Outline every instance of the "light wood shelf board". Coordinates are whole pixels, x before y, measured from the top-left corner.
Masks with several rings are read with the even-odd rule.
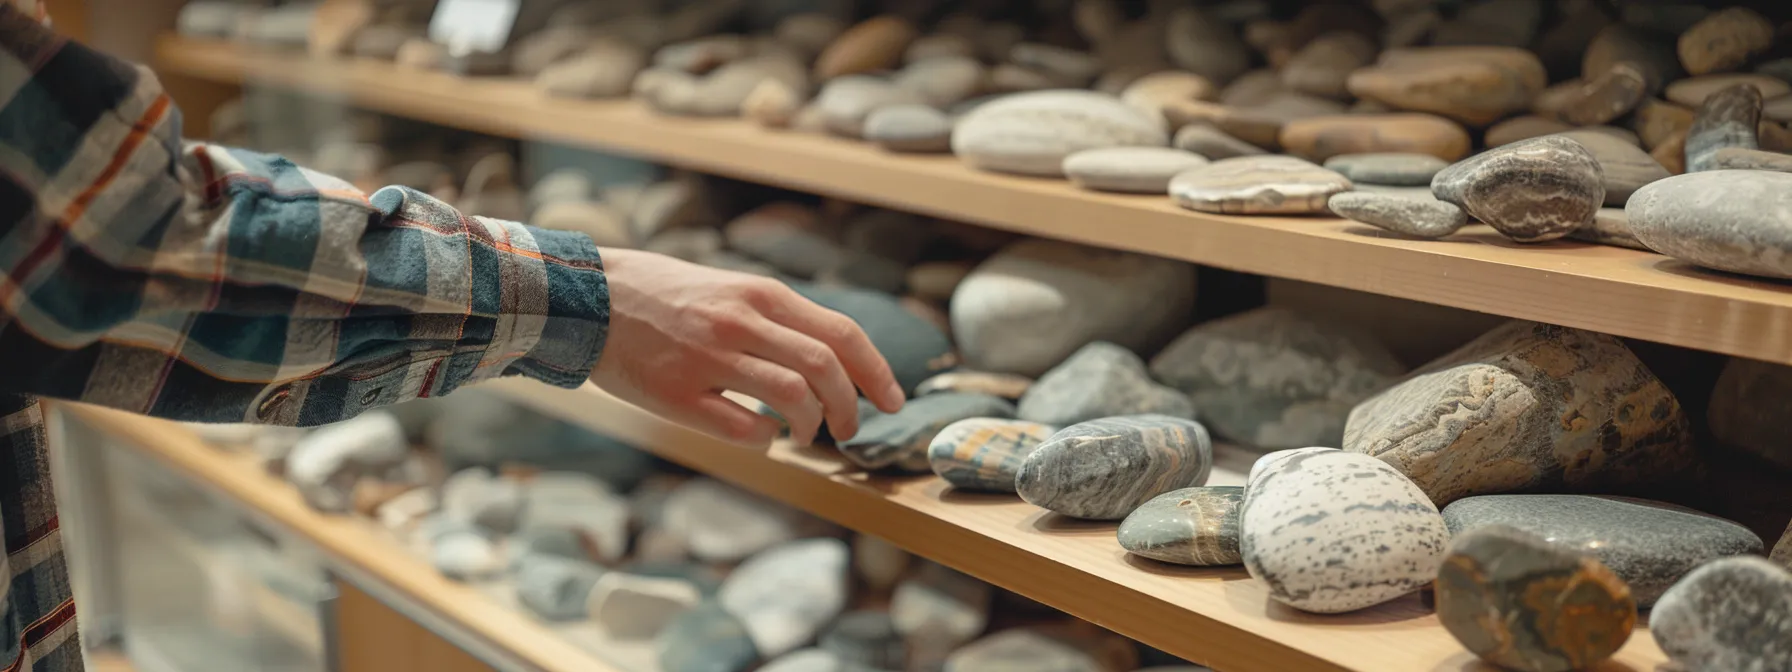
[[[1031,234],[1170,257],[1229,269],[1322,284],[1729,354],[1792,364],[1792,289],[1785,284],[1707,272],[1658,254],[1573,242],[1519,246],[1478,225],[1444,241],[1402,240],[1366,226],[1330,217],[1231,217],[1183,211],[1165,197],[1111,195],[1082,191],[1062,181],[1005,176],[968,169],[950,156],[895,156],[865,144],[841,139],[760,129],[739,120],[699,120],[659,117],[630,102],[549,99],[525,82],[505,79],[469,79],[364,60],[312,61],[300,54],[259,52],[224,43],[165,38],[158,47],[158,65],[163,71],[224,82],[272,85],[339,97],[368,109],[496,135],[570,143],[784,187]]]
[[[59,407],[123,443],[202,483],[312,543],[326,556],[377,580],[434,613],[488,640],[488,644],[544,672],[621,672],[621,668],[563,638],[524,613],[508,608],[482,593],[478,587],[449,580],[377,524],[359,517],[322,514],[309,507],[288,483],[263,471],[250,455],[225,451],[209,446],[196,434],[180,424],[92,406],[65,404]]]
[[[935,477],[870,477],[852,468],[831,449],[797,446],[783,441],[757,448],[727,443],[653,416],[590,385],[570,391],[510,378],[486,386],[544,412],[622,439],[656,454],[862,532],[881,536],[904,548],[1158,648],[1224,672],[1348,671],[1359,672],[1461,672],[1491,670],[1461,648],[1414,596],[1347,616],[1310,616],[1271,602],[1262,586],[1239,568],[1202,569],[1182,567],[1131,557],[1116,542],[1113,524],[1073,521],[1044,511],[1010,496],[959,494]],[[1628,644],[1602,672],[1649,672],[1666,659],[1643,626],[1639,627]],[[1215,473],[1214,484],[1241,484],[1252,457],[1238,450],[1225,455]]]

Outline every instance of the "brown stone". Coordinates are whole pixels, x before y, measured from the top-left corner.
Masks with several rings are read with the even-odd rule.
[[[1670,173],[1678,175],[1686,173],[1686,142],[1688,135],[1686,131],[1681,131],[1673,134],[1656,146],[1651,152],[1651,156],[1664,166]]]
[[[1719,149],[1712,155],[1711,170],[1760,170],[1792,173],[1792,154],[1787,154],[1735,147]]]
[[[1684,106],[1696,108],[1708,97],[1720,91],[1742,84],[1752,85],[1760,90],[1763,99],[1774,98],[1792,93],[1792,85],[1782,80],[1764,75],[1752,74],[1719,74],[1693,77],[1676,81],[1669,85],[1664,92],[1667,99]]]
[[[1646,87],[1650,95],[1657,95],[1668,82],[1679,78],[1682,72],[1672,44],[1653,35],[1623,24],[1614,24],[1602,29],[1587,47],[1582,59],[1580,75],[1585,79],[1591,79],[1610,71],[1619,63],[1629,63],[1644,75]]]
[[[1599,210],[1592,222],[1569,234],[1569,238],[1581,241],[1647,251],[1650,249],[1638,241],[1629,228],[1627,214],[1623,208],[1607,207]]]
[[[1298,51],[1281,69],[1281,82],[1287,89],[1321,97],[1349,100],[1351,96],[1346,84],[1350,73],[1373,62],[1377,52],[1377,46],[1373,40],[1358,33],[1347,31],[1338,31],[1319,36]]]
[[[1182,69],[1199,74],[1215,82],[1226,82],[1251,68],[1251,58],[1247,47],[1238,37],[1231,26],[1194,7],[1185,6],[1172,11],[1167,18],[1165,47],[1171,62]]]
[[[1126,86],[1119,96],[1123,102],[1145,111],[1155,117],[1163,117],[1165,107],[1174,102],[1210,100],[1218,93],[1211,81],[1194,73],[1168,70],[1144,75]]]
[[[1561,3],[1561,17],[1539,37],[1532,47],[1546,67],[1553,82],[1582,75],[1584,56],[1601,31],[1613,24],[1614,20],[1599,3],[1587,1]],[[1594,73],[1604,72],[1603,67]]]
[[[1645,148],[1652,150],[1676,134],[1685,132],[1691,126],[1695,116],[1693,109],[1657,99],[1652,99],[1642,103],[1636,110],[1633,119],[1633,127],[1639,136]]]
[[[1289,23],[1289,45],[1297,50],[1322,35],[1337,31],[1355,32],[1372,39],[1379,37],[1384,22],[1378,15],[1357,3],[1316,2],[1303,4],[1301,10]]]
[[[1233,137],[1205,122],[1197,122],[1185,126],[1178,130],[1171,144],[1177,148],[1198,154],[1213,160],[1243,156],[1259,155],[1267,153],[1263,149]]]
[[[1546,89],[1533,102],[1532,108],[1537,114],[1558,119],[1574,125],[1592,125],[1603,124],[1629,112],[1647,98],[1645,78],[1631,63],[1620,63],[1605,73],[1594,78],[1569,80]]]
[[[1546,87],[1547,79],[1543,66],[1534,54],[1522,49],[1498,47],[1423,47],[1391,50],[1383,53],[1376,65],[1358,70],[1349,77],[1348,88],[1355,95],[1376,100],[1398,109],[1435,113],[1475,126],[1485,126],[1527,106]]]
[[[1522,140],[1573,130],[1573,126],[1557,120],[1535,115],[1526,115],[1500,122],[1488,128],[1484,137],[1485,145],[1490,148],[1497,147]]]
[[[318,4],[312,19],[307,40],[307,49],[313,58],[329,58],[344,54],[356,33],[373,22],[375,17],[373,5],[367,0],[327,0]]]
[[[1431,184],[1436,198],[1458,205],[1474,217],[1518,242],[1539,242],[1562,237],[1590,222],[1606,196],[1601,164],[1585,146],[1569,138],[1553,135],[1508,144],[1461,161],[1437,173]]]
[[[892,68],[899,63],[907,47],[919,34],[913,23],[895,16],[885,15],[866,20],[845,31],[817,57],[814,66],[815,79],[824,81],[844,75],[862,73]]]
[[[1437,575],[1434,598],[1439,622],[1473,654],[1504,669],[1525,672],[1566,672],[1589,669],[1617,652],[1630,637],[1638,617],[1637,604],[1628,585],[1601,562],[1530,533],[1504,525],[1488,525],[1456,535]]]
[[[1457,161],[1468,154],[1472,142],[1466,131],[1457,123],[1435,115],[1412,113],[1398,113],[1381,115],[1349,115],[1314,117],[1290,122],[1284,126],[1279,141],[1286,151],[1319,162],[1341,154],[1407,152],[1432,155],[1447,161]]]
[[[1792,445],[1784,440],[1785,417],[1792,408],[1792,367],[1743,358],[1731,358],[1724,367],[1713,388],[1707,413],[1707,423],[1712,435],[1724,448],[1752,456],[1785,472],[1792,473]]]
[[[1713,156],[1717,151],[1726,148],[1758,149],[1757,131],[1760,121],[1762,102],[1761,92],[1755,87],[1747,85],[1736,85],[1710,96],[1700,105],[1686,138],[1686,168],[1689,173],[1715,169]]]
[[[1652,182],[1670,177],[1670,173],[1662,165],[1634,143],[1594,130],[1576,130],[1559,134],[1575,140],[1590,151],[1601,166],[1605,182],[1605,206],[1622,207],[1636,190]]]
[[[1391,17],[1382,35],[1382,44],[1388,48],[1400,48],[1418,45],[1425,41],[1443,22],[1442,16],[1435,7],[1425,7],[1418,10]]]
[[[1764,120],[1757,126],[1757,140],[1761,150],[1782,153],[1792,153],[1792,129],[1785,124]]]
[[[1225,214],[1311,214],[1328,212],[1327,201],[1331,195],[1352,189],[1352,183],[1342,175],[1301,159],[1287,156],[1267,155],[1225,159],[1184,171],[1173,178],[1168,190],[1179,206],[1198,211]]]
[[[1774,25],[1754,10],[1742,7],[1732,7],[1707,16],[1680,35],[1678,43],[1678,51],[1682,64],[1690,74],[1699,75],[1732,70],[1746,63],[1751,57],[1772,47],[1774,39]]]
[[[1269,102],[1281,91],[1281,81],[1278,73],[1270,69],[1260,69],[1248,72],[1234,80],[1220,91],[1218,102],[1228,106],[1247,107]]]

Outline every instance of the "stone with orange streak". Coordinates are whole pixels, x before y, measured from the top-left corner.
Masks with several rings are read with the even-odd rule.
[[[1517,672],[1564,672],[1588,668],[1616,653],[1630,637],[1637,619],[1637,606],[1627,585],[1599,561],[1551,544],[1541,537],[1507,526],[1485,526],[1457,536],[1440,570],[1434,587],[1438,619],[1462,645],[1484,660]]]
[[[932,470],[956,488],[971,490],[1014,493],[1015,479],[1025,458],[1056,431],[1056,427],[1035,422],[994,418],[973,418],[959,421],[945,427],[933,439],[927,452]]]

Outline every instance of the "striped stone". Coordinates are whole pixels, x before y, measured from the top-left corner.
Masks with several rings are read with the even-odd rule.
[[[973,418],[959,421],[945,427],[934,438],[928,450],[929,461],[934,472],[958,489],[1014,493],[1016,488],[1015,480],[1024,459],[1057,430],[1051,426],[1027,421],[992,418]]]
[[[1016,479],[1016,490],[1027,502],[1071,517],[1100,520],[1119,520],[1150,499],[1167,491],[1204,484],[1212,467],[1212,445],[1207,430],[1195,421],[1161,415],[1139,415],[1092,420],[1060,430],[1025,458]]]
[[[1235,486],[1189,487],[1163,494],[1143,504],[1122,522],[1117,533],[1120,545],[1131,553],[1163,562],[1201,566],[1237,565],[1242,562],[1239,549],[1239,509],[1243,499],[1243,488]]]

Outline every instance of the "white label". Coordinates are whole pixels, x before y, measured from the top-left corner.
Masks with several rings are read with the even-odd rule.
[[[521,0],[439,0],[429,28],[429,36],[431,40],[444,45],[451,54],[460,55],[475,51],[495,52],[504,48],[517,16]]]

